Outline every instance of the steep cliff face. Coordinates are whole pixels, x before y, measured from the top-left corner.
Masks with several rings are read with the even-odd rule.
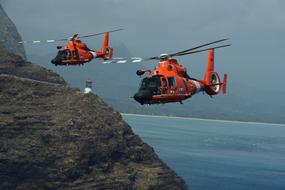
[[[65,85],[63,79],[55,73],[26,62],[20,57],[1,50],[0,61],[0,189],[187,189],[185,182],[166,166],[158,157],[151,148],[140,139],[122,119],[119,113],[102,101],[98,96],[91,94],[82,94],[79,90],[71,88]]]
[[[7,15],[0,4],[0,47],[4,48],[10,52],[19,55],[23,58],[25,59],[26,58],[25,51],[23,45],[18,43],[21,39],[16,27],[14,24]]]

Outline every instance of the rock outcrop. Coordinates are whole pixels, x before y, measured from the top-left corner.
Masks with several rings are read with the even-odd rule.
[[[10,52],[19,55],[24,59],[26,58],[25,51],[23,45],[18,43],[18,42],[22,41],[20,36],[15,25],[14,24],[7,15],[0,4],[0,48],[4,48]]]
[[[25,78],[29,78],[35,80],[43,81],[52,83],[65,84],[66,84],[63,78],[61,77],[57,74],[50,70],[43,68],[38,65],[32,64],[29,62],[25,61],[22,57],[9,52],[7,52],[7,50],[0,48],[0,73],[3,74],[12,75]]]
[[[62,78],[50,71],[26,62],[19,56],[1,50],[0,61],[0,189],[120,189],[187,189],[185,182],[172,171],[160,160],[151,147],[146,144],[136,135],[132,131],[129,125],[123,121],[120,114],[108,105],[100,98],[93,94],[83,94],[79,90],[68,87]]]

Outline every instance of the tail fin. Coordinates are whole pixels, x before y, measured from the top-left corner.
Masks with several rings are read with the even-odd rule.
[[[205,74],[204,79],[208,85],[209,84],[211,83],[211,79],[210,75],[213,71],[214,73],[215,67],[214,62],[215,56],[215,52],[214,52],[215,50],[214,49],[210,49],[208,55],[208,63],[207,65]]]
[[[211,83],[212,74],[214,71],[214,49],[210,49],[212,50],[209,50],[208,57],[208,62],[206,68],[205,74],[204,76],[204,80],[207,85],[210,85]]]
[[[104,55],[104,59],[107,60],[107,59],[111,59],[113,55],[113,47],[112,49],[109,45],[109,32],[106,32],[104,37],[104,41],[102,46],[101,51]]]
[[[100,51],[96,51],[96,55],[98,55],[95,57],[99,58],[99,57],[104,59],[105,60],[112,59],[113,55],[113,48],[109,46],[109,32],[106,32],[105,34],[103,43]]]
[[[222,83],[219,76],[217,72],[215,72],[214,67],[214,49],[210,49],[208,55],[208,62],[207,64],[203,83],[204,81],[205,89],[206,93],[210,95],[215,95],[220,93],[222,87],[223,94],[224,93],[226,92],[226,85],[227,77],[226,73],[224,76],[224,80]]]
[[[104,36],[104,39],[101,50],[103,53],[109,45],[109,32],[106,32]]]

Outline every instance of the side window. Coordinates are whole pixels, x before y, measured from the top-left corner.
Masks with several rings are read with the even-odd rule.
[[[163,94],[167,94],[168,90],[168,88],[167,79],[163,77],[161,79],[161,93]]]
[[[71,54],[70,50],[67,49],[66,52],[66,59],[70,59]]]
[[[73,57],[75,59],[79,58],[78,57],[78,52],[75,50],[72,51]]]
[[[167,87],[167,82],[166,78],[162,77],[164,78],[161,78],[161,86],[163,87]]]
[[[68,56],[68,51],[67,50],[63,50],[59,52],[60,57],[62,58],[60,59],[66,60]]]
[[[147,78],[144,78],[141,83],[140,88],[140,89],[144,89],[147,88],[149,82]]]
[[[168,80],[169,86],[171,86],[175,87],[176,85],[175,78],[173,77],[169,77],[167,78]]]

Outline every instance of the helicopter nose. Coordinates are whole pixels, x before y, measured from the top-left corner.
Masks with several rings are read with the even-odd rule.
[[[60,64],[61,61],[58,59],[52,59],[51,62],[52,63],[56,65]]]
[[[141,104],[143,104],[151,101],[152,99],[152,95],[151,91],[147,90],[142,90],[138,92],[134,95],[134,99]]]

